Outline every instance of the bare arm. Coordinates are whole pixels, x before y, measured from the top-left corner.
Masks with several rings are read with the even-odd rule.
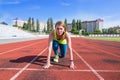
[[[53,37],[53,33],[52,31],[49,35],[48,44],[48,53],[47,60],[47,64],[43,67],[45,68],[49,68],[51,64],[50,63],[50,59],[52,48],[52,43]]]
[[[69,32],[66,32],[66,36],[68,45],[68,47],[70,54],[70,60],[73,60],[73,56],[72,49],[71,38],[69,34],[67,33]]]
[[[47,63],[50,63],[50,59],[52,48],[52,32],[49,36],[48,45],[48,52]]]
[[[66,36],[68,45],[68,47],[70,54],[70,59],[71,65],[70,63],[70,68],[74,69],[75,68],[74,65],[73,57],[72,48],[71,39],[70,35],[66,32]]]
[[[68,32],[66,32],[66,36],[68,45],[69,53],[70,51],[70,59],[71,65],[70,63],[70,68],[74,69],[74,65],[73,58],[72,47],[70,34],[69,36]]]

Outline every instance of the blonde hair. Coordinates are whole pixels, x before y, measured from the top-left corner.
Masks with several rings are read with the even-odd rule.
[[[62,26],[64,29],[66,33],[67,29],[66,31],[66,26],[62,21],[58,21],[57,23],[56,21],[55,27],[58,26]]]
[[[64,32],[61,39],[63,40],[64,38],[65,40],[66,34],[65,32],[67,31],[65,23],[61,22],[63,21],[58,21],[57,23],[56,21],[55,27],[58,26],[62,26],[64,28]]]

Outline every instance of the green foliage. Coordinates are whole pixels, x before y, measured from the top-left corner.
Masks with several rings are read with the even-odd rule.
[[[37,27],[36,32],[39,32],[40,28],[39,20],[37,18],[37,23],[36,21],[37,26],[35,27]]]
[[[53,19],[51,18],[50,17],[47,21],[47,29],[46,33],[48,33],[53,30]]]
[[[88,36],[90,33],[88,32],[84,32],[83,30],[82,35]]]
[[[77,23],[75,19],[73,19],[72,22],[72,28],[71,32],[74,34],[81,34],[78,32],[82,29],[82,25],[81,20],[77,20]]]
[[[51,31],[47,31],[44,33],[49,34],[50,34]]]
[[[103,33],[99,30],[96,30],[92,33],[95,34],[100,34]]]
[[[16,23],[14,26],[13,24],[13,27],[17,27]]]
[[[34,25],[35,22],[33,17],[32,20],[32,24],[31,31],[34,32],[35,32],[35,23]]]
[[[67,31],[68,30],[67,21],[67,19],[65,18],[64,23],[66,26]]]
[[[44,25],[43,33],[44,32],[46,32],[47,31]]]
[[[28,31],[32,31],[31,30],[32,22],[31,24],[32,20],[31,22],[31,16],[28,20],[27,24],[28,26]]]
[[[79,36],[79,31],[74,31],[73,34],[78,34]]]
[[[99,40],[112,41],[120,42],[120,37],[87,37],[85,38],[92,39]]]
[[[78,31],[82,29],[82,25],[81,20],[77,20],[76,26]]]
[[[26,22],[25,24],[24,22],[22,30],[23,29],[24,30],[28,30],[28,26]]]
[[[72,21],[72,30],[73,28],[76,32],[77,28],[75,19],[74,18]]]
[[[109,28],[108,31],[109,34],[116,34],[117,32],[115,28]]]
[[[75,33],[73,32],[77,31],[73,28],[72,27],[71,33]]]

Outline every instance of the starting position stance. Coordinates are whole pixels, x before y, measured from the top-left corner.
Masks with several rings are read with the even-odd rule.
[[[48,46],[48,51],[47,62],[45,66],[44,64],[44,68],[49,68],[51,66],[50,62],[50,58],[52,50],[52,47],[55,54],[55,56],[53,60],[54,62],[58,62],[59,61],[58,48],[60,48],[60,57],[62,57],[62,58],[66,56],[67,48],[67,46],[70,53],[70,68],[74,69],[73,55],[72,51],[71,42],[71,38],[67,31],[66,32],[66,27],[64,23],[60,21],[58,21],[55,25],[55,30],[50,33],[49,35]]]

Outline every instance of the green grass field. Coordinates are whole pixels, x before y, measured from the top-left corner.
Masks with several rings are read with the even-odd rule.
[[[84,38],[90,39],[99,40],[112,41],[120,42],[120,37],[86,37]]]

